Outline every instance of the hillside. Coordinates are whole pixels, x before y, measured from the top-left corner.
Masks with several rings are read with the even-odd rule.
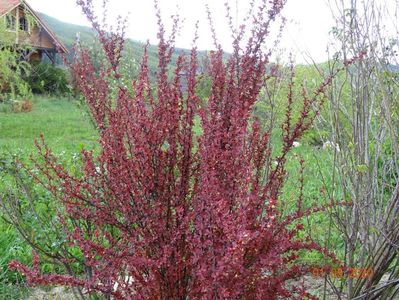
[[[88,45],[92,45],[94,40],[95,33],[91,28],[84,26],[67,23],[47,15],[39,12],[40,17],[44,20],[55,33],[68,49],[72,49],[73,45],[76,40],[76,37],[79,32],[80,39],[82,43]],[[140,42],[129,39],[126,42],[126,48],[129,53],[132,53],[133,57],[136,61],[140,61],[143,54],[143,50],[144,44]],[[157,47],[151,44],[148,49],[148,57],[150,69],[154,70],[157,64]],[[184,49],[176,48],[172,59],[174,62],[180,52],[187,52],[190,50]]]

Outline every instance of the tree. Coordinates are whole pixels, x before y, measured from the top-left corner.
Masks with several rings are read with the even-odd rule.
[[[0,90],[2,93],[0,100],[6,100],[7,96],[14,98],[18,95],[22,97],[28,96],[30,93],[29,85],[24,80],[24,76],[30,72],[30,64],[20,59],[21,57],[29,48],[29,46],[19,45],[15,45],[13,37],[15,36],[6,31],[5,22],[0,22]]]
[[[346,288],[348,298],[360,297],[364,294],[365,299],[392,299],[399,293],[398,277],[399,273],[398,262],[398,253],[399,237],[397,211],[399,204],[399,184],[398,177],[399,171],[398,116],[398,74],[394,67],[398,65],[397,55],[398,47],[397,32],[392,31],[397,25],[397,15],[389,16],[398,10],[399,1],[353,1],[337,0],[329,2],[335,15],[337,24],[332,31],[338,47],[336,55],[344,59],[356,53],[363,52],[368,53],[365,57],[346,68],[345,77],[335,79],[329,91],[328,113],[324,125],[328,127],[332,135],[331,139],[335,145],[339,145],[340,150],[334,153],[333,182],[330,193],[336,197],[340,195],[353,200],[354,205],[346,207],[344,211],[333,213],[334,219],[345,241],[345,263],[349,268],[373,269],[373,276],[350,278],[340,288]],[[389,274],[389,280],[382,279],[385,274]]]
[[[262,50],[271,25],[278,17],[285,4],[284,0],[262,1],[258,8],[253,5],[246,20],[255,20],[245,40],[245,25],[236,30],[231,26],[234,39],[234,52],[226,59],[215,38],[216,51],[211,53],[207,77],[211,84],[209,96],[201,100],[196,93],[198,80],[196,47],[186,56],[182,55],[178,58],[172,79],[168,76],[178,20],[174,19],[171,37],[167,39],[158,10],[159,25],[158,68],[156,83],[150,82],[146,51],[143,57],[138,80],[133,81],[133,94],[121,84],[115,88],[115,83],[121,79],[119,65],[124,44],[123,23],[119,23],[121,31],[113,32],[98,23],[90,0],[78,2],[96,30],[106,58],[101,71],[96,73],[88,52],[81,48],[72,67],[79,87],[86,100],[99,132],[100,153],[96,156],[91,152],[84,150],[81,174],[71,174],[60,164],[41,138],[37,145],[42,161],[34,161],[35,172],[30,174],[52,194],[58,210],[58,222],[64,226],[65,241],[61,244],[75,253],[74,257],[52,257],[68,267],[67,274],[44,274],[40,269],[39,255],[47,252],[30,241],[39,253],[34,255],[34,267],[30,268],[18,262],[12,262],[10,266],[25,274],[30,284],[58,284],[80,288],[80,294],[98,292],[109,298],[122,299],[270,299],[303,297],[307,294],[302,284],[289,284],[290,280],[297,280],[309,270],[297,261],[299,250],[320,251],[337,263],[335,256],[306,237],[301,238],[298,233],[302,230],[301,217],[337,204],[333,203],[316,208],[304,208],[299,195],[296,211],[288,216],[279,209],[279,196],[286,177],[285,163],[293,145],[313,123],[324,97],[324,92],[331,80],[327,79],[312,96],[302,91],[302,109],[295,121],[292,115],[292,104],[296,97],[292,91],[288,95],[286,118],[283,124],[283,146],[276,160],[277,165],[272,165],[272,145],[269,132],[261,131],[260,122],[251,113],[267,75],[266,68],[271,53]],[[8,210],[9,222],[22,220],[13,207],[19,207],[17,198],[1,202]],[[70,271],[77,262],[85,272]],[[195,117],[200,119],[201,133],[195,127]],[[183,89],[183,79],[188,87]]]

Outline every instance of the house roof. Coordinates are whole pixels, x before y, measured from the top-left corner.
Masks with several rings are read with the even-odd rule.
[[[68,53],[69,51],[57,37],[56,35],[42,19],[32,8],[26,1],[22,0],[0,0],[0,17],[6,14],[15,8],[20,5],[23,5],[42,27],[50,36],[53,40],[55,45],[60,49],[60,52],[64,53]]]
[[[20,0],[0,0],[0,16],[1,16],[7,13],[11,10],[22,3],[21,2]]]

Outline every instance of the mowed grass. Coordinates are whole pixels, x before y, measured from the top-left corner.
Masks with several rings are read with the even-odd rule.
[[[89,118],[83,109],[79,108],[78,101],[52,97],[38,97],[33,100],[33,111],[25,113],[18,113],[0,112],[0,148],[2,152],[6,151],[12,153],[17,150],[28,151],[35,151],[34,142],[42,133],[47,144],[55,151],[76,152],[83,147],[91,149],[96,144],[98,136]]]

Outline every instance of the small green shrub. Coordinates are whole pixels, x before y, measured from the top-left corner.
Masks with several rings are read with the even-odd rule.
[[[70,93],[70,90],[67,73],[64,69],[48,64],[39,63],[32,66],[32,70],[30,74],[26,79],[31,88],[32,92],[38,94],[46,94],[65,95]]]

